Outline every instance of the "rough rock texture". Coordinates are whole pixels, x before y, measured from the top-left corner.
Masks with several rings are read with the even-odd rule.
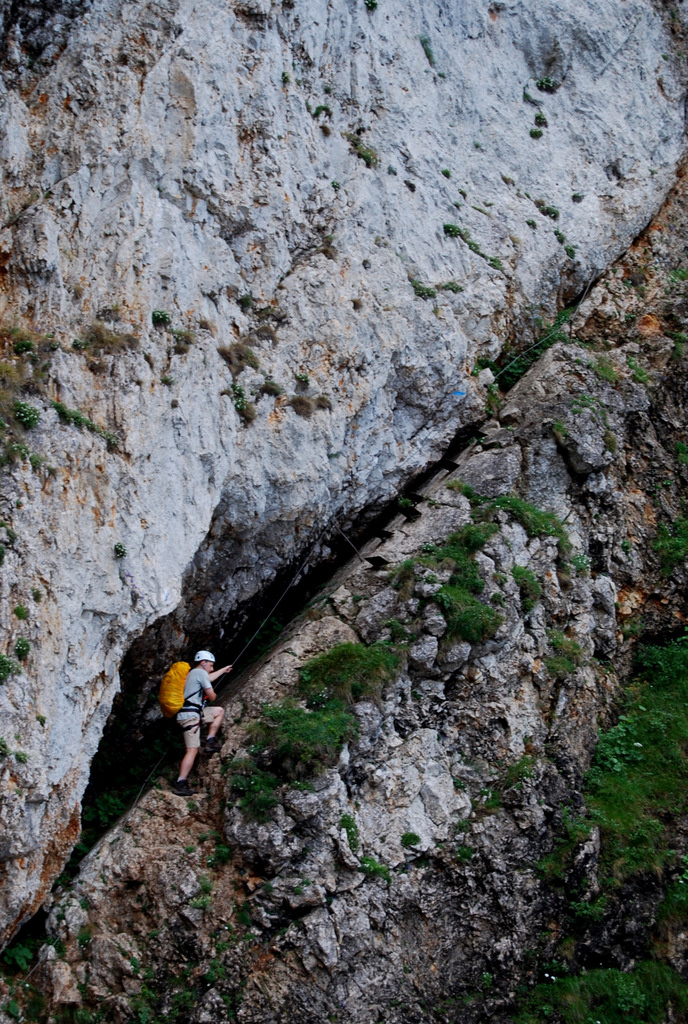
[[[42,416],[26,438],[35,466],[18,450],[3,479],[1,510],[7,533],[0,589],[0,614],[11,656],[18,638],[31,642],[31,654],[1,690],[3,738],[28,761],[5,759],[2,769],[0,934],[6,938],[39,906],[77,837],[80,801],[118,682],[118,665],[133,639],[157,622],[164,656],[218,625],[333,523],[378,505],[439,454],[458,429],[482,418],[485,382],[468,377],[479,353],[495,355],[511,334],[533,330],[533,303],[549,310],[580,292],[642,229],[672,186],[683,149],[684,85],[676,50],[683,17],[647,0],[610,4],[512,2],[482,8],[408,3],[392,12],[384,7],[194,2],[2,3],[4,42],[0,104],[0,267],[5,363],[18,360],[8,328],[28,325],[45,338],[26,396]],[[596,432],[570,438],[566,463],[578,473],[604,474],[608,458]],[[55,398],[121,440],[115,452],[94,429],[63,425],[49,401]],[[253,349],[258,368],[227,353],[235,374],[217,350],[240,343]],[[435,642],[427,639],[416,664],[430,666]],[[514,482],[517,466],[508,458],[497,475]],[[12,615],[20,603],[31,610],[27,622]],[[539,469],[526,465],[534,493]],[[533,129],[536,111],[548,124]]]
[[[426,486],[418,519],[395,518],[376,547],[374,563],[355,560],[254,672],[241,695],[229,702],[223,754],[202,767],[199,794],[192,802],[173,796],[163,781],[86,857],[72,891],[58,894],[50,913],[49,932],[64,943],[64,959],[45,946],[38,971],[53,1011],[82,1004],[117,1022],[156,1013],[211,1024],[232,1015],[245,1022],[338,1020],[403,1024],[432,1019],[512,1021],[516,984],[531,977],[534,951],[557,937],[560,907],[533,865],[550,850],[564,807],[579,807],[581,779],[618,687],[617,671],[628,665],[639,610],[650,634],[685,622],[686,559],[663,574],[653,545],[658,523],[676,521],[688,475],[675,442],[685,440],[686,363],[665,333],[682,324],[685,285],[673,273],[686,219],[681,190],[622,263],[604,277],[579,314],[569,343],[556,343],[508,395],[498,415],[456,461]],[[393,635],[407,657],[379,701],[355,704],[359,735],[309,787],[283,788],[272,818],[260,824],[243,813],[224,771],[252,742],[247,726],[264,704],[293,692],[302,662],[338,642],[389,640]],[[422,564],[422,552],[471,521],[470,497],[447,483],[470,478],[476,491],[515,492],[534,506],[557,511],[573,546],[565,558],[556,538],[528,530],[506,509],[494,513],[499,529],[475,556],[484,585],[480,599],[499,611],[504,620],[491,638],[474,644],[452,640],[437,595],[449,572]],[[610,964],[626,969],[640,953],[664,884],[656,878],[621,893],[616,917],[597,940]],[[593,831],[574,856],[573,869],[582,892],[596,893],[599,834]],[[562,675],[548,665],[557,631],[578,644],[577,665]],[[530,609],[512,572],[516,566],[531,570],[543,589]],[[676,968],[685,973],[684,934],[677,928],[665,944]],[[623,285],[641,266],[644,285]],[[415,558],[413,575],[394,572]]]

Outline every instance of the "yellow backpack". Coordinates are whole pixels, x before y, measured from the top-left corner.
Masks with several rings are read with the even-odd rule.
[[[159,706],[165,718],[173,718],[181,709],[184,703],[184,685],[191,666],[187,662],[180,661],[173,664],[163,677],[158,696]]]

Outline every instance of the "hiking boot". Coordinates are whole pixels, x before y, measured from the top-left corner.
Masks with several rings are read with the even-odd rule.
[[[212,753],[220,751],[222,745],[220,741],[216,735],[212,737],[208,737],[205,747],[205,751],[208,753]]]
[[[173,792],[177,795],[189,797],[194,795],[193,791],[186,779],[178,779],[173,788]]]

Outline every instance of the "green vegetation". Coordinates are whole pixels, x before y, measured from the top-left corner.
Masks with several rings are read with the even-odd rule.
[[[239,797],[239,806],[248,816],[258,820],[266,820],[277,803],[276,790],[282,785],[320,772],[335,762],[344,744],[357,735],[357,722],[348,705],[366,696],[377,699],[384,683],[396,673],[401,658],[393,649],[381,644],[369,646],[348,643],[339,645],[309,661],[302,667],[299,692],[304,704],[288,698],[274,704],[263,704],[260,718],[248,727],[253,741],[250,757],[232,763],[232,792]]]
[[[137,336],[132,333],[115,333],[100,320],[96,320],[83,332],[83,336],[72,341],[72,348],[81,351],[90,351],[108,354],[123,351],[138,345],[139,340]]]
[[[40,410],[22,401],[16,401],[14,407],[14,418],[23,426],[27,429],[31,429],[37,426],[40,420]]]
[[[570,308],[561,311],[551,324],[543,325],[543,330],[537,341],[519,353],[515,351],[513,347],[507,345],[497,361],[487,360],[479,360],[480,370],[486,366],[492,370],[502,390],[506,392],[517,383],[544,352],[558,342],[565,342],[569,339],[563,329],[574,309]]]
[[[265,821],[269,819],[273,810],[279,801],[276,795],[276,791],[282,783],[274,774],[258,768],[252,759],[248,758],[233,761],[231,765],[231,789],[234,795],[238,797],[238,806],[251,818],[258,821]]]
[[[559,209],[541,199],[534,200],[534,204],[544,217],[545,216],[553,220],[557,220],[559,217]]]
[[[633,372],[633,378],[634,382],[642,384],[647,384],[650,378],[648,374],[633,357],[629,356],[627,358],[627,365]]]
[[[435,66],[435,59],[429,38],[426,36],[420,36],[420,42],[431,68]]]
[[[673,530],[663,524],[659,525],[657,539],[653,542],[652,547],[659,554],[662,571],[669,576],[675,567],[685,562],[688,555],[688,517],[680,517],[673,525]]]
[[[397,619],[389,619],[383,625],[390,630],[391,638],[395,644],[406,644],[415,641],[417,635],[406,628],[406,626]]]
[[[642,647],[637,658],[640,673],[627,690],[618,723],[601,736],[586,782],[585,802],[589,812],[585,819],[568,820],[562,844],[564,857],[553,855],[546,865],[552,878],[562,877],[560,865],[573,847],[586,837],[591,825],[599,825],[603,843],[600,859],[600,875],[605,888],[616,887],[631,876],[647,872],[660,872],[675,856],[670,841],[672,823],[688,810],[688,634],[662,647]]]
[[[535,760],[532,755],[524,754],[521,758],[509,765],[504,779],[503,788],[506,789],[515,787],[519,789],[524,781],[533,777]]]
[[[488,508],[506,511],[510,516],[521,524],[529,537],[555,537],[558,541],[560,553],[568,553],[572,547],[567,533],[561,521],[555,514],[541,510],[521,499],[514,496],[501,496],[489,502]]]
[[[0,653],[0,685],[4,684],[9,677],[14,674],[21,674],[21,668],[15,661],[6,655]]]
[[[28,610],[25,605],[20,604],[14,607],[14,614],[18,619],[22,620],[26,620],[28,617]]]
[[[378,877],[383,879],[389,884],[391,881],[391,874],[390,870],[387,866],[380,863],[370,856],[363,856],[360,862],[360,870],[370,877]]]
[[[323,706],[332,699],[349,704],[368,696],[379,699],[384,683],[393,678],[400,664],[400,657],[393,649],[382,644],[374,644],[369,647],[355,643],[343,643],[313,658],[302,667],[300,689],[311,706]]]
[[[447,621],[449,637],[459,637],[473,644],[492,637],[504,620],[494,609],[478,600],[474,595],[482,593],[484,587],[474,555],[498,529],[495,523],[483,522],[470,524],[450,535],[443,546],[426,545],[419,564],[426,567],[440,567],[451,568],[452,572],[448,582],[442,586],[433,599],[442,608]],[[395,585],[401,589],[405,584],[409,573],[414,574],[414,563],[402,563],[395,575]]]
[[[503,621],[503,617],[488,605],[482,603],[462,588],[446,585],[435,595],[434,599],[442,609],[448,626],[448,637],[453,638],[458,637],[473,644],[492,638]]]
[[[544,76],[544,77],[537,79],[535,84],[538,90],[551,93],[555,92],[561,87],[561,83],[553,79],[549,76]]]
[[[570,562],[574,569],[581,575],[589,575],[590,569],[590,559],[585,555],[581,553],[571,557]]]
[[[419,280],[411,278],[410,282],[416,296],[425,299],[436,297],[436,290],[430,286],[424,285]]]
[[[156,309],[152,311],[151,316],[152,324],[157,327],[160,326],[167,326],[171,324],[171,317],[169,313],[165,311]]]
[[[230,387],[222,390],[220,394],[230,397],[235,408],[240,417],[245,423],[249,423],[253,421],[257,415],[255,405],[250,402],[243,387],[233,381]]]
[[[30,652],[31,644],[28,639],[21,637],[16,640],[14,650],[14,654],[19,661],[25,660]]]
[[[421,837],[417,834],[413,832],[404,832],[402,835],[400,840],[402,847],[410,849],[418,845],[421,841]]]
[[[379,164],[379,158],[375,150],[369,146],[365,146],[361,138],[354,133],[343,133],[343,136],[349,143],[353,152],[365,163],[367,167],[375,169]]]
[[[688,856],[677,857],[676,846],[684,841],[683,824],[688,806],[688,634],[662,647],[640,648],[637,675],[625,691],[618,723],[601,736],[591,769],[586,778],[584,796],[587,815],[575,818],[564,812],[564,828],[555,850],[539,865],[547,882],[568,890],[571,933],[561,935],[559,949],[562,959],[554,977],[523,994],[520,1011],[514,1018],[517,1024],[541,1024],[544,1017],[570,1024],[599,1021],[609,1024],[663,1024],[668,1020],[684,1020],[688,1011],[688,985],[663,960],[667,953],[661,929],[665,923],[683,924],[688,908]],[[575,955],[576,936],[587,937],[587,923],[603,922],[608,911],[615,915],[630,880],[642,886],[644,877],[660,878],[667,868],[675,869],[677,862],[682,873],[669,885],[657,912],[660,938],[651,939],[647,956],[626,973],[611,969],[589,970],[569,977],[564,961]],[[601,840],[598,874],[602,892],[593,900],[581,900],[575,890],[569,892],[568,869],[581,843],[587,840],[593,824],[600,828]]]
[[[359,845],[359,830],[352,815],[346,813],[341,816],[339,823],[339,827],[345,830],[349,846],[352,852],[356,852]]]
[[[231,346],[218,348],[218,354],[222,357],[229,367],[233,378],[236,378],[242,371],[248,367],[257,370],[259,367],[259,361],[252,349],[247,345],[243,343],[236,343]]]
[[[301,778],[305,776],[319,773],[328,765],[335,761],[344,743],[356,736],[357,728],[355,718],[342,702],[330,699],[320,706],[304,708],[293,700],[285,699],[280,704],[263,704],[261,718],[249,727],[256,748],[262,753],[269,752],[271,766],[285,779]]]
[[[541,1024],[543,1018],[559,1019],[565,1024],[580,1024],[599,1021],[605,1024],[664,1024],[669,1019],[682,1019],[688,1007],[688,986],[673,969],[664,964],[648,960],[640,963],[628,974],[614,969],[595,969],[574,977],[563,977],[538,985],[526,1000],[526,1004],[515,1019],[516,1024]],[[672,1009],[671,1017],[666,1016],[670,1005]]]
[[[531,138],[537,139],[541,138],[543,134],[543,130],[539,128],[531,128],[529,133]]]
[[[452,223],[445,223],[443,226],[444,233],[449,237],[456,238],[461,238],[471,251],[482,258],[494,269],[502,270],[502,263],[500,259],[496,257],[490,257],[482,251],[478,243],[472,239],[469,230]],[[478,207],[474,207],[484,213],[486,212]]]
[[[266,378],[265,381],[261,387],[261,393],[275,397],[277,397],[283,394],[285,389],[271,378]]]
[[[515,565],[512,570],[512,575],[519,587],[522,608],[524,613],[528,614],[532,609],[542,593],[542,588],[540,584],[532,571],[524,567]]]
[[[125,545],[120,542],[114,543],[114,550],[115,558],[120,559],[124,558],[127,554],[127,550]]]
[[[574,672],[577,667],[581,664],[583,656],[583,650],[578,642],[568,637],[561,630],[549,630],[548,637],[551,646],[555,652],[554,656],[545,660],[545,664],[549,673],[556,679],[562,679]]]
[[[66,424],[75,426],[79,429],[85,428],[104,439],[106,442],[108,450],[113,450],[118,448],[120,443],[120,438],[115,434],[100,427],[79,410],[70,409],[62,403],[58,401],[52,401],[51,403],[61,421]]]
[[[466,496],[472,505],[474,522],[473,527],[467,527],[463,530],[475,529],[481,527],[490,526],[493,533],[497,528],[491,521],[496,510],[504,511],[522,525],[529,537],[555,537],[558,543],[560,555],[568,553],[571,549],[571,542],[562,522],[555,514],[541,510],[522,499],[512,495],[504,495],[493,499],[479,495],[471,486],[460,480],[452,480],[446,485],[449,489],[458,491]],[[400,570],[408,563],[402,563]]]
[[[593,368],[599,377],[609,383],[616,383],[617,379],[616,372],[610,360],[606,357],[601,356],[593,363]]]
[[[230,862],[232,857],[232,849],[227,845],[219,842],[215,847],[213,854],[207,859],[206,863],[208,867],[216,867]]]

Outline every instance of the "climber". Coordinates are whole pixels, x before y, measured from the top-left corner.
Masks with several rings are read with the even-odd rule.
[[[201,650],[195,656],[194,661],[197,666],[188,673],[184,686],[184,704],[176,719],[183,729],[186,752],[180,766],[179,777],[173,789],[177,795],[192,796],[193,792],[190,787],[187,778],[194,764],[200,745],[201,723],[210,723],[205,749],[209,754],[219,750],[221,745],[217,738],[224,716],[224,708],[205,708],[206,700],[214,701],[217,697],[212,685],[216,679],[232,670],[231,665],[213,671],[215,658],[209,651]]]

